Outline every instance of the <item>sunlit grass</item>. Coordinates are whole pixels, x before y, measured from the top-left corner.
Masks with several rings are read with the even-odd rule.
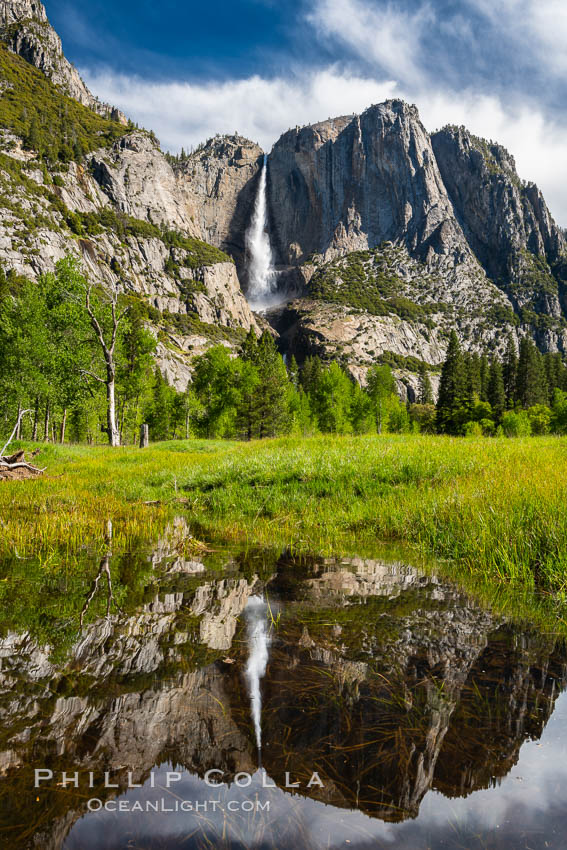
[[[46,447],[41,464],[48,467],[47,475],[38,480],[0,484],[1,552],[23,555],[52,550],[72,552],[101,543],[106,519],[113,519],[116,546],[155,535],[173,513],[184,513],[201,535],[270,546],[288,545],[296,550],[323,553],[366,552],[378,541],[401,541],[494,578],[564,591],[567,577],[567,443],[563,438],[501,439],[451,439],[446,437],[389,435],[382,437],[323,437],[308,439],[285,438],[246,444],[197,440],[157,444],[147,450],[76,447]]]

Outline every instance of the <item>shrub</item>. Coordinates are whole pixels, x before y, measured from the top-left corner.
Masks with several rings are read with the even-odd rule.
[[[531,428],[531,432],[536,435],[540,435],[549,433],[552,416],[552,412],[550,408],[545,405],[539,404],[528,408],[527,413]]]
[[[475,421],[467,421],[463,427],[463,433],[465,437],[478,437],[483,436],[483,431],[482,427],[480,423]]]
[[[505,436],[510,437],[530,436],[531,432],[530,420],[526,411],[515,412],[513,411],[507,411],[502,418],[502,429]]]

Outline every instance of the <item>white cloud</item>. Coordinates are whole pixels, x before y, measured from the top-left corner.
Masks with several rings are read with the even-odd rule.
[[[268,150],[281,134],[290,128],[364,110],[368,106],[394,96],[397,84],[387,80],[381,81],[360,77],[330,67],[311,73],[291,74],[289,79],[276,78],[270,80],[255,76],[246,79],[212,83],[197,84],[177,82],[155,83],[106,71],[95,73],[82,70],[82,75],[89,86],[102,100],[115,104],[143,126],[154,129],[166,149],[175,150],[197,144],[218,133],[232,133],[236,130]]]
[[[567,131],[564,126],[551,123],[542,112],[530,105],[504,106],[499,97],[467,92],[458,95],[440,91],[406,92],[389,79],[380,81],[353,75],[334,66],[311,73],[297,73],[289,79],[254,77],[211,84],[155,83],[110,73],[82,73],[92,90],[104,100],[117,105],[142,125],[155,130],[165,149],[175,150],[197,144],[218,133],[239,132],[269,150],[278,137],[290,127],[312,123],[342,114],[359,113],[372,104],[394,96],[417,103],[423,123],[430,132],[448,123],[463,124],[476,134],[503,144],[515,157],[520,177],[539,184],[552,211],[560,224],[567,225]]]
[[[210,83],[154,82],[104,71],[82,73],[90,87],[103,100],[115,104],[142,125],[155,130],[165,149],[177,150],[190,147],[218,133],[239,132],[269,150],[278,137],[289,128],[363,110],[370,105],[395,96],[417,104],[428,131],[448,123],[463,124],[478,135],[500,142],[515,156],[520,177],[538,183],[557,221],[567,226],[567,121],[560,117],[551,121],[538,102],[528,102],[516,92],[506,97],[475,90],[452,92],[442,78],[433,77],[434,64],[423,45],[436,26],[447,37],[472,49],[475,38],[466,9],[472,9],[484,16],[492,31],[533,58],[536,54],[548,54],[545,60],[551,69],[567,68],[567,2],[559,0],[466,0],[455,15],[436,21],[432,5],[424,0],[410,13],[398,3],[363,0],[314,0],[307,19],[319,38],[347,45],[352,55],[377,67],[376,79],[336,64],[315,70],[291,68],[288,75],[271,78],[256,76]]]
[[[501,0],[497,3],[492,0],[467,0],[469,6],[485,16],[502,40],[524,51],[526,56],[536,58],[541,67],[546,71],[555,75],[563,75],[567,69],[567,5],[564,0]]]
[[[421,41],[424,31],[435,19],[431,6],[426,3],[410,13],[390,3],[378,7],[359,0],[317,0],[307,19],[321,37],[338,40],[367,61],[373,62],[402,82],[414,81],[421,75]]]

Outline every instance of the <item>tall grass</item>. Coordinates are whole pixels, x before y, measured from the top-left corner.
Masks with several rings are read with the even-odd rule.
[[[265,545],[287,545],[297,550],[323,553],[367,552],[379,541],[399,541],[459,563],[460,567],[507,581],[565,592],[567,583],[567,441],[561,438],[491,439],[456,439],[434,436],[389,435],[381,437],[322,437],[306,439],[286,438],[245,444],[197,440],[153,445],[149,450],[76,447],[47,447],[41,460],[49,474],[38,480],[0,483],[1,553],[31,554],[43,550],[73,551],[102,542],[104,520],[112,518],[117,544],[131,545],[133,540],[154,535],[172,513],[185,513],[199,534]]]

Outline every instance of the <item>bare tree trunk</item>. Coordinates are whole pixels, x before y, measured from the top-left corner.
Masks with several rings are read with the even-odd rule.
[[[18,403],[18,417],[17,422],[16,439],[21,441],[22,427],[22,422],[23,418],[21,414],[22,414],[22,408],[21,403]]]
[[[142,424],[140,430],[140,448],[147,448],[149,444],[149,426],[146,424]]]
[[[46,403],[44,425],[44,434],[43,438],[44,442],[49,442],[50,413],[50,404],[48,399]]]
[[[119,324],[126,312],[117,315],[117,306],[118,294],[116,290],[113,292],[111,304],[112,318],[112,327],[111,338],[109,344],[105,339],[102,328],[91,306],[90,298],[92,285],[86,290],[86,309],[90,319],[92,327],[98,339],[104,356],[106,367],[106,380],[88,370],[81,370],[87,375],[106,385],[107,407],[107,425],[106,429],[110,446],[115,447],[120,446],[120,434],[117,426],[115,389],[116,369],[114,354]]]
[[[116,423],[115,379],[115,372],[114,363],[107,362],[107,430],[110,446],[115,447],[120,446],[120,435]]]
[[[63,413],[63,417],[61,425],[60,436],[60,442],[62,445],[65,441],[66,426],[67,416],[67,409],[65,408]]]

